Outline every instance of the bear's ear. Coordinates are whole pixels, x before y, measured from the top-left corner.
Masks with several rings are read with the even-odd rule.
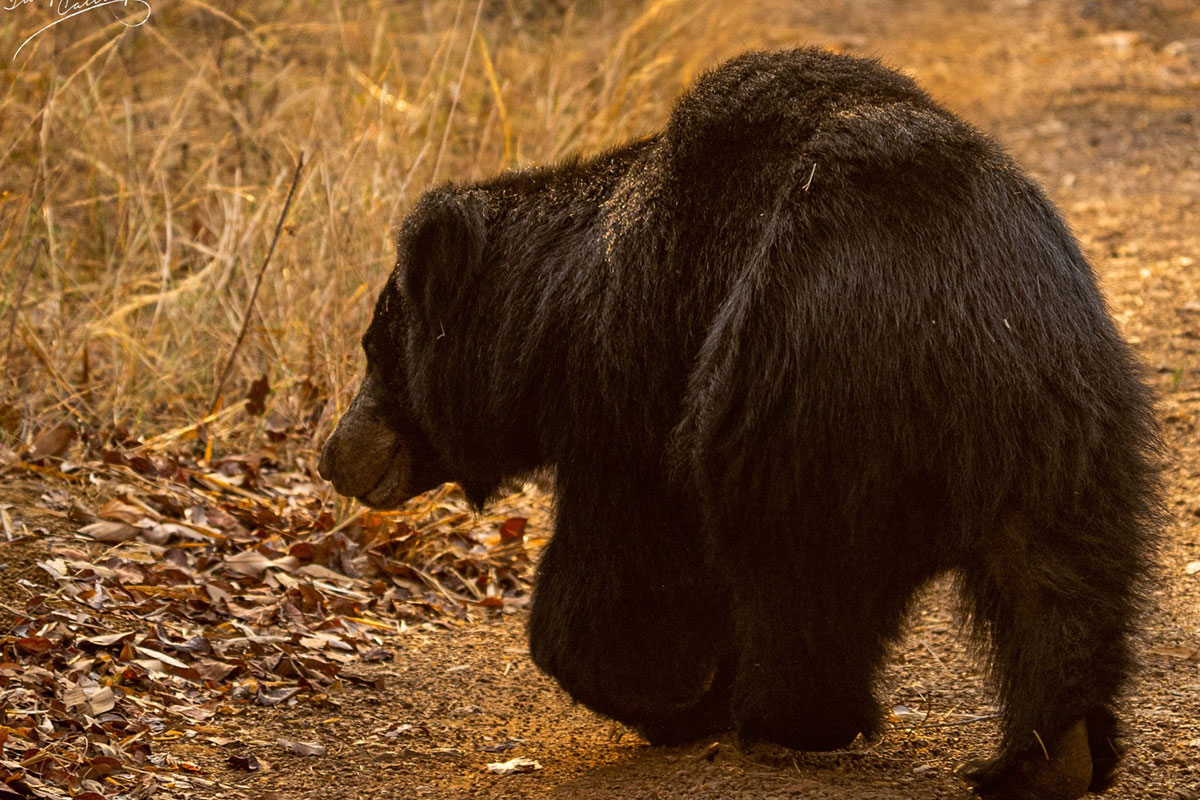
[[[486,223],[483,199],[474,192],[464,192],[447,188],[425,195],[405,221],[398,236],[398,262],[400,287],[411,303],[424,314],[432,317],[438,309],[454,305],[473,279],[481,265],[486,235]]]

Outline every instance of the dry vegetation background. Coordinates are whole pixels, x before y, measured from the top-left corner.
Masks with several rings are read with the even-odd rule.
[[[661,124],[671,97],[706,65],[740,50],[748,39],[764,46],[797,42],[800,32],[770,23],[770,8],[673,0],[555,3],[548,0],[408,0],[404,2],[300,2],[155,3],[149,24],[126,29],[103,7],[45,32],[4,68],[0,148],[0,250],[4,428],[8,448],[30,444],[46,426],[67,420],[97,433],[117,423],[148,437],[199,421],[212,409],[214,387],[233,343],[298,160],[304,154],[307,165],[223,399],[226,409],[264,375],[272,388],[267,417],[255,424],[228,413],[218,428],[242,447],[266,424],[297,425],[316,410],[320,425],[302,426],[301,451],[317,444],[359,376],[357,341],[393,259],[392,230],[405,210],[428,185],[447,180],[466,181],[522,164],[550,161],[574,151],[594,151]],[[39,3],[0,13],[0,50],[7,58],[49,12]]]
[[[90,11],[44,32],[9,59],[29,34],[54,17],[47,3],[30,3],[0,13],[0,176],[0,422],[5,450],[19,452],[50,426],[66,422],[95,437],[116,424],[149,438],[198,421],[243,399],[254,381],[265,377],[272,390],[263,418],[224,413],[217,442],[242,450],[268,427],[290,428],[301,453],[317,445],[354,387],[360,364],[357,340],[392,261],[392,230],[421,191],[442,180],[468,181],[507,168],[595,151],[661,125],[672,98],[705,67],[749,47],[781,47],[811,40],[814,19],[862,23],[898,14],[889,4],[866,0],[837,11],[778,0],[748,4],[721,0],[469,0],[204,2],[153,2],[149,25],[126,28],[107,7]],[[1118,21],[1168,28],[1189,15],[1190,0],[1144,3],[1122,0],[972,2],[962,8],[994,4],[1059,19],[1076,7],[1081,25]],[[213,403],[218,378],[233,345],[300,156],[308,163],[222,398]],[[959,95],[1003,113],[1004,93],[986,97],[946,69],[919,76],[938,95]],[[827,44],[861,48],[870,40],[860,35]],[[920,14],[930,3],[914,2],[905,13]],[[986,51],[988,41],[955,42]]]

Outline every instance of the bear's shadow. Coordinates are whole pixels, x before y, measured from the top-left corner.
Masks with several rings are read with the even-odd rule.
[[[767,798],[801,798],[817,800],[897,800],[915,797],[968,798],[976,796],[950,771],[939,764],[927,765],[918,760],[903,759],[882,755],[868,748],[819,753],[802,753],[771,745],[758,745],[747,751],[739,750],[730,734],[711,742],[678,747],[645,747],[632,751],[627,757],[586,772],[555,786],[547,795],[556,800],[625,800],[743,800]]]

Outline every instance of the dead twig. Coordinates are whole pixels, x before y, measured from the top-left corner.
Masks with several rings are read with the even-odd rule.
[[[987,715],[980,715],[961,720],[930,723],[924,722],[912,725],[902,726],[905,730],[920,730],[930,728],[955,727],[969,725],[998,718],[1000,714],[989,714]]]
[[[258,293],[286,221],[294,195],[298,185],[305,162],[304,154],[302,152],[297,163],[292,182],[279,218],[267,253],[258,271],[251,294],[246,306],[238,335],[216,384],[209,407],[209,416],[216,413],[222,390],[235,361],[238,352],[246,335]]]
[[[12,343],[17,322],[23,301],[25,291],[30,278],[36,266],[39,248],[45,247],[45,240],[40,238],[35,245],[27,268],[22,276],[13,296],[13,302],[6,340],[3,364],[7,368],[11,361]]]

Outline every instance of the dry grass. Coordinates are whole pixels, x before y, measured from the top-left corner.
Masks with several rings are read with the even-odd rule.
[[[120,422],[143,436],[160,434],[202,419],[233,341],[301,153],[308,161],[285,230],[264,281],[246,339],[225,389],[224,405],[243,399],[252,380],[265,374],[273,387],[267,417],[286,421],[319,406],[324,411],[300,451],[322,436],[353,388],[361,361],[356,343],[392,261],[392,230],[421,191],[444,180],[468,181],[500,170],[599,149],[661,125],[675,93],[708,64],[748,47],[797,43],[806,32],[773,22],[769,6],[693,1],[407,0],[400,2],[151,3],[154,15],[144,27],[125,28],[100,9],[45,32],[6,65],[0,95],[0,364],[0,419],[10,446],[63,419],[92,430]],[[0,50],[5,62],[29,32],[52,13],[44,4],[30,4],[4,14]],[[224,415],[226,445],[245,446],[265,422],[237,412]]]
[[[848,4],[718,0],[274,0],[254,3],[149,0],[154,13],[142,27],[126,28],[103,7],[51,28],[11,56],[30,33],[53,18],[53,4],[27,3],[0,15],[0,453],[22,450],[43,429],[67,421],[88,433],[121,423],[142,437],[169,436],[203,419],[234,341],[301,153],[308,163],[224,393],[220,427],[224,449],[246,447],[268,424],[301,430],[300,454],[324,436],[355,385],[361,363],[357,341],[393,260],[392,231],[424,189],[443,180],[468,181],[506,169],[592,152],[661,126],[673,97],[705,67],[742,50],[810,42],[851,46],[921,67],[921,82],[971,120],[1012,113],[1021,96],[1008,89],[1039,75],[1036,58],[999,58],[1010,70],[1004,80],[985,80],[974,63],[1005,43],[999,12],[981,29],[945,0],[919,0],[885,14],[870,1]],[[265,376],[273,388],[264,417],[250,417],[237,408],[254,380]],[[1068,1],[1030,12],[1075,19]],[[895,33],[907,29],[921,34],[899,43]]]

